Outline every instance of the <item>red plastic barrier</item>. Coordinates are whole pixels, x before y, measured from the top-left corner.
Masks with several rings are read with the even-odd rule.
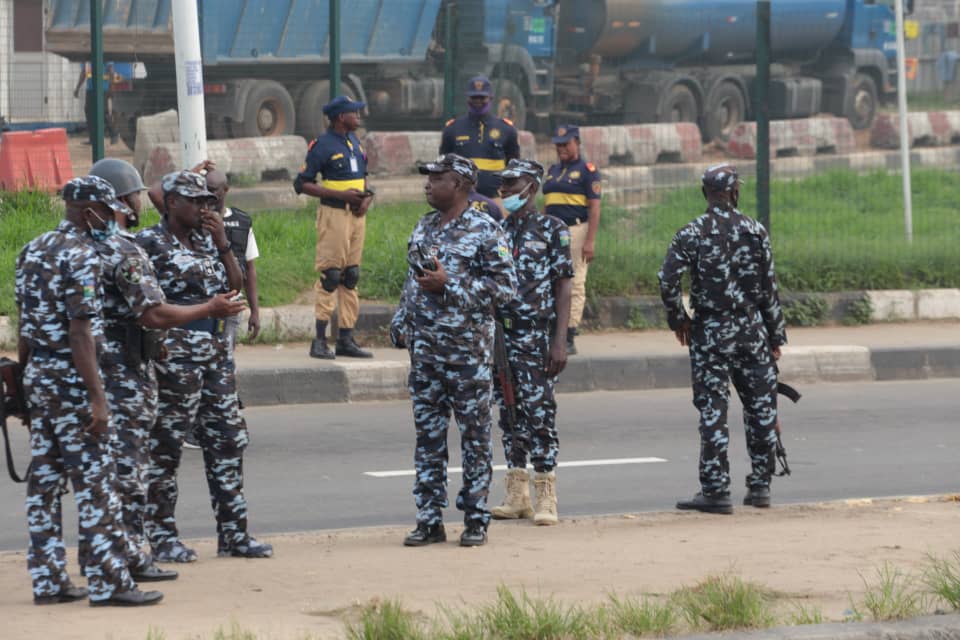
[[[55,191],[74,177],[67,141],[66,131],[62,128],[40,129],[33,132],[5,132],[0,139],[0,188],[7,190],[32,189]]]

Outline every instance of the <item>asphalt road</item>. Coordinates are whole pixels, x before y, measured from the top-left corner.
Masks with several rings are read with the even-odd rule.
[[[303,405],[249,409],[246,413],[253,440],[244,460],[251,531],[255,534],[392,524],[413,524],[412,475],[373,477],[366,472],[408,471],[412,468],[413,428],[409,402]],[[960,380],[935,381],[812,385],[802,389],[805,398],[797,405],[783,406],[784,440],[794,475],[774,481],[774,503],[955,492],[960,491],[960,431],[957,426]],[[640,391],[560,395],[561,461],[585,464],[558,470],[561,517],[671,509],[677,499],[697,491],[696,461],[698,452],[696,416],[687,390]],[[215,535],[199,451],[186,451],[180,477],[179,523],[184,538]],[[0,550],[24,549],[28,541],[23,513],[23,485],[0,482]],[[734,500],[740,500],[748,467],[738,402],[734,400],[729,418],[732,429],[731,460]],[[68,495],[63,515],[68,544],[76,541],[76,512]],[[25,430],[12,424],[18,463],[25,466],[27,455]],[[495,473],[491,501],[498,504],[503,494],[502,470]],[[459,439],[452,430],[451,466],[459,466]],[[659,457],[663,462],[610,464],[610,460]],[[460,486],[460,474],[451,473],[451,502]],[[496,429],[495,463],[504,462]],[[452,508],[447,511],[448,521],[459,521],[461,515]]]

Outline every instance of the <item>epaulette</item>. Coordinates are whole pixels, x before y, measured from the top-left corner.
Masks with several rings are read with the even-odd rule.
[[[312,150],[312,149],[315,145],[317,143],[317,139],[315,138],[308,143],[308,151]]]
[[[510,119],[506,118],[502,118],[503,121],[507,124],[512,127],[514,126],[514,124]]]
[[[451,126],[456,120],[456,118],[452,118],[446,122],[444,126],[447,127]]]
[[[596,166],[591,162],[587,162],[585,166],[586,166],[587,170],[592,173],[596,171]]]

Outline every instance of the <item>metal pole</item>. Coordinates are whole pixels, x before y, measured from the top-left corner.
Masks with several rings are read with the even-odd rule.
[[[103,84],[103,53],[102,30],[102,7],[101,0],[90,0],[91,56],[91,83],[94,93],[94,106],[93,129],[90,133],[92,152],[92,161],[95,163],[104,157],[104,121],[105,99]]]
[[[757,20],[756,77],[754,91],[754,112],[756,117],[757,135],[756,164],[756,191],[758,220],[770,231],[770,186],[769,101],[771,32],[770,26],[771,6],[770,0],[758,0],[757,5]]]
[[[455,98],[454,92],[456,81],[456,70],[454,36],[455,3],[451,0],[445,4],[444,25],[445,23],[444,40],[445,57],[444,62],[444,119],[454,118],[455,112],[454,102]]]
[[[341,84],[341,31],[340,8],[340,0],[330,0],[329,10],[330,76],[330,100],[339,95]]]
[[[909,136],[907,117],[907,103],[904,32],[904,15],[903,0],[895,0],[896,25],[897,67],[897,84],[900,142],[901,168],[902,173],[904,212],[905,236],[908,243],[912,243],[913,238],[912,219],[912,202]]]
[[[181,163],[184,168],[193,167],[208,158],[205,118],[203,78],[197,0],[172,0],[172,6],[176,72],[181,151]]]

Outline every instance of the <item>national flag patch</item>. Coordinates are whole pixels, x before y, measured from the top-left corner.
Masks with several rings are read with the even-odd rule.
[[[91,299],[96,297],[96,284],[94,279],[89,279],[82,282],[83,299]]]
[[[560,246],[570,246],[570,234],[568,230],[561,230],[559,233]]]
[[[501,258],[505,259],[510,257],[510,250],[505,244],[501,242],[498,246],[498,253]]]

